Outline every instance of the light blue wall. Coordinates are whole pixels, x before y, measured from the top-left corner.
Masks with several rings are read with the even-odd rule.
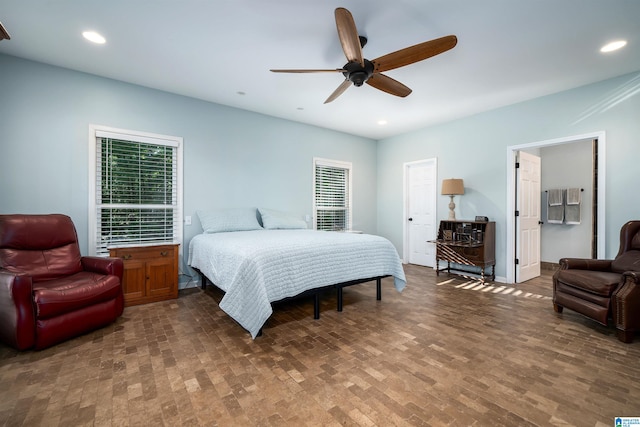
[[[454,177],[465,179],[465,195],[456,198],[457,216],[463,219],[472,218],[476,215],[486,215],[497,222],[496,251],[498,276],[505,276],[507,195],[507,147],[517,145],[602,131],[606,131],[606,255],[611,258],[617,253],[620,226],[630,219],[640,219],[640,200],[635,189],[640,181],[640,73],[634,73],[595,84],[525,102],[387,139],[378,142],[378,233],[390,239],[402,251],[403,207],[403,163],[428,158],[438,158],[438,179]],[[438,218],[447,218],[447,196],[438,196]],[[566,158],[566,165],[571,168],[572,158]]]
[[[88,131],[90,124],[184,137],[184,215],[193,215],[193,226],[185,226],[184,247],[201,229],[196,214],[196,210],[223,207],[266,207],[290,212],[302,218],[312,212],[312,174],[313,156],[353,162],[353,219],[355,228],[372,233],[376,232],[376,143],[372,140],[279,119],[42,64],[0,54],[0,213],[41,213],[60,212],[71,216],[77,228],[82,252],[87,252],[88,214]]]
[[[402,186],[403,162],[438,157],[439,179],[457,177],[465,179],[466,195],[456,198],[458,218],[486,215],[497,222],[497,275],[505,276],[507,181],[506,147],[516,145],[601,131],[606,131],[606,254],[611,257],[617,252],[619,227],[630,218],[640,218],[640,200],[634,192],[640,177],[640,73],[632,74],[379,141],[300,124],[16,58],[0,54],[0,213],[34,213],[61,212],[69,214],[76,224],[83,252],[87,249],[88,165],[88,124],[94,124],[184,137],[185,215],[193,215],[194,225],[185,228],[185,246],[200,229],[195,212],[199,209],[236,206],[262,206],[285,210],[300,216],[311,213],[312,160],[313,156],[354,162],[354,228],[388,237],[402,252]],[[438,217],[447,216],[448,197],[438,196]]]

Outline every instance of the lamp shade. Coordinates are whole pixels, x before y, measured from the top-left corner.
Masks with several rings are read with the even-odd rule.
[[[464,195],[464,186],[463,179],[445,179],[442,183],[442,188],[441,195]]]

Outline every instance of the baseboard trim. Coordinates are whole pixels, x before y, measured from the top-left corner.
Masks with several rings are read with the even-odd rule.
[[[557,263],[545,262],[541,262],[541,269],[544,270],[548,270],[555,271],[559,269],[560,267],[561,266]]]

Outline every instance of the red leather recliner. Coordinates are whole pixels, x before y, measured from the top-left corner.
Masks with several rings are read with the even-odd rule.
[[[564,258],[560,260],[560,268],[553,276],[553,306],[556,313],[562,313],[564,307],[574,310],[606,326],[610,317],[614,319],[617,335],[620,340],[627,343],[632,342],[636,332],[640,330],[640,221],[630,221],[622,226],[620,233],[620,243],[619,252],[614,260]]]
[[[113,322],[123,313],[124,305],[122,286],[123,264],[121,258],[81,257],[74,224],[68,216],[58,214],[44,215],[19,215],[0,215],[0,340],[16,349],[23,350],[31,348],[42,349]]]

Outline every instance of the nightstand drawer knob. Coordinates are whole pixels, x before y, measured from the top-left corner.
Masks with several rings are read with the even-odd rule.
[[[161,252],[160,253],[161,256],[166,256],[168,255],[168,251],[163,251]]]
[[[130,254],[126,254],[122,256],[123,261],[124,260],[127,260],[131,258],[133,256]]]

